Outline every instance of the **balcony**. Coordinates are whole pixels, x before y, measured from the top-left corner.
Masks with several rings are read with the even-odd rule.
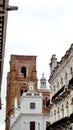
[[[65,84],[52,98],[52,102],[54,103],[58,103],[56,102],[60,101],[67,96],[70,92],[68,89],[68,88],[65,87]]]
[[[66,128],[68,128],[71,123],[73,123],[73,112],[69,117],[65,117],[53,123],[48,126],[47,126],[46,130],[58,130],[56,129],[60,130]]]
[[[70,119],[69,119],[72,124],[73,122],[73,112],[70,116]]]
[[[73,89],[73,76],[72,78],[69,82],[68,87],[69,89]]]
[[[45,129],[48,130],[54,130],[57,129],[55,130],[59,129],[62,130],[60,129],[67,128],[70,124],[70,122],[69,117],[65,117],[53,123]]]

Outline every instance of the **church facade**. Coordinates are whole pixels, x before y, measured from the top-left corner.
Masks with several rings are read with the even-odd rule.
[[[41,130],[41,129],[45,130],[46,128],[46,123],[50,120],[49,117],[49,108],[47,107],[49,103],[50,99],[50,93],[49,89],[46,88],[46,80],[44,76],[44,74],[42,74],[42,79],[41,77],[40,83],[41,85],[39,90],[37,84],[38,80],[37,79],[36,62],[36,56],[27,56],[15,55],[11,55],[10,64],[10,70],[7,75],[7,89],[6,106],[6,130],[17,130],[15,129],[22,130],[26,129],[31,130]]]

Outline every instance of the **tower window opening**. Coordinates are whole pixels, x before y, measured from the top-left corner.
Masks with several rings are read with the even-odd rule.
[[[21,97],[23,93],[23,90],[21,90],[20,93]]]
[[[21,70],[21,72],[25,78],[26,76],[26,67],[22,67]]]
[[[49,101],[48,97],[46,97],[46,105],[47,107],[50,103],[50,99]]]
[[[23,93],[28,91],[25,89],[26,90],[22,89],[20,91],[20,95],[21,97]]]

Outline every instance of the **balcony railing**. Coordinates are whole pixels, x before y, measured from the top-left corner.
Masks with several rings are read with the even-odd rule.
[[[42,96],[42,93],[38,93],[30,92],[24,92],[22,96]]]
[[[70,119],[69,121],[70,117],[65,117],[53,123],[45,129],[48,130],[54,130],[58,128],[62,129],[68,127],[66,126],[70,125]]]
[[[63,129],[63,128],[67,128],[72,122],[73,124],[73,112],[70,116],[66,117],[63,118],[53,123],[48,126],[47,126],[46,130],[54,130],[58,128]]]
[[[64,90],[65,86],[64,86],[52,97],[52,101],[56,99]]]
[[[61,100],[65,97],[70,93],[67,87],[65,87],[65,84],[52,98],[52,102],[55,102],[56,103]]]
[[[73,122],[73,112],[70,116],[70,119],[69,119],[72,124]]]
[[[69,89],[73,89],[73,76],[72,78],[69,82],[68,87]]]
[[[64,92],[65,86],[63,86],[52,98],[52,102],[60,98],[58,97]]]

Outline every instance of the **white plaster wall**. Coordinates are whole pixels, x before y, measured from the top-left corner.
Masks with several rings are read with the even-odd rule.
[[[20,120],[16,120],[12,125],[10,128],[10,130],[21,130],[21,121]]]
[[[46,114],[44,114],[43,117],[43,130],[46,130],[46,122],[50,122],[50,114],[48,113]]]
[[[59,74],[58,72],[58,74],[52,82],[51,84],[51,88],[52,92],[51,90],[52,97],[58,90],[57,86],[57,82],[59,82],[59,89],[62,89],[60,88],[64,86],[62,85],[68,85],[69,81],[72,77],[71,72],[70,74],[70,70],[71,66],[73,70],[73,57],[71,57],[71,58],[65,65],[60,72]],[[63,84],[61,84],[61,78],[63,78]],[[67,82],[65,76],[65,75],[67,72]],[[54,89],[54,85],[55,87],[55,92]]]
[[[21,112],[24,113],[42,113],[42,97],[38,97],[40,98],[34,96],[32,97],[26,97],[22,98],[21,103]],[[35,104],[35,109],[30,109],[30,103],[31,103],[34,102]]]
[[[10,129],[11,130],[30,130],[30,124],[31,120],[33,122],[35,122],[35,130],[46,130],[46,121],[49,121],[50,119],[48,114],[46,115],[44,115],[40,114],[42,115],[32,114],[27,114],[29,115],[25,114],[23,114],[19,117],[18,118],[16,121],[15,123],[14,121],[14,123]]]
[[[71,91],[70,95],[69,95],[65,98],[56,104],[53,104],[53,106],[50,112],[50,119],[51,123],[52,123],[65,117],[69,116],[73,111],[73,107],[71,103],[71,99],[73,98],[73,91]],[[60,111],[60,118],[58,118],[58,107]],[[64,107],[64,115],[63,117],[62,108],[62,104]],[[68,113],[67,111],[66,104],[68,101]],[[55,119],[54,110],[56,110],[56,117]],[[52,112],[52,116],[51,118],[51,114]]]
[[[51,120],[50,119],[48,112],[47,114],[43,114],[42,111],[42,96],[22,96],[21,99],[20,103],[20,107],[19,109],[15,109],[14,115],[15,116],[11,117],[11,125],[10,130],[30,130],[30,122],[35,122],[35,130],[45,130],[46,128],[46,122]],[[35,109],[30,109],[30,103],[33,102],[35,103]]]

